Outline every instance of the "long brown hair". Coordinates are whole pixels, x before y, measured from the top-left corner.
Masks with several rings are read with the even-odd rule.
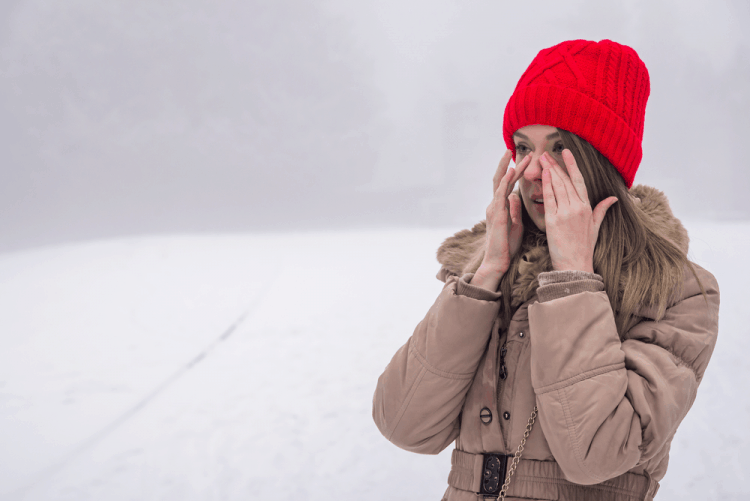
[[[640,319],[635,314],[641,306],[654,307],[657,321],[663,317],[668,306],[682,290],[686,265],[695,276],[695,271],[683,250],[667,236],[656,231],[631,197],[623,179],[609,161],[589,143],[573,133],[558,128],[565,148],[572,152],[585,181],[591,207],[610,196],[616,196],[619,201],[609,208],[601,225],[593,259],[594,271],[602,276],[605,288],[614,312],[618,332],[622,335]],[[509,269],[501,281],[499,289],[503,296],[503,317],[507,326],[516,307],[526,300],[536,286],[536,273],[524,279],[529,283],[519,288],[517,281],[525,278],[520,271],[529,259],[536,262],[535,271],[551,270],[551,263],[546,246],[546,234],[536,227],[522,204],[524,237],[521,250],[514,256]],[[704,296],[705,290],[698,280]]]

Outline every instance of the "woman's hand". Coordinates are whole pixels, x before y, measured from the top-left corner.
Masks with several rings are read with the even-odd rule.
[[[522,176],[525,169],[530,164],[530,155],[526,156],[515,168],[509,166],[513,153],[508,149],[501,159],[493,179],[493,198],[486,212],[486,234],[484,258],[471,283],[492,291],[496,291],[502,277],[508,269],[512,258],[518,251],[521,244],[523,232],[523,226],[521,218],[521,199],[512,192],[516,182]]]
[[[592,211],[584,180],[578,168],[573,155],[569,150],[565,149],[562,154],[568,173],[546,152],[539,158],[543,169],[542,178],[546,233],[553,270],[575,270],[593,273],[593,257],[600,227],[607,210],[618,200],[615,196],[604,199]]]

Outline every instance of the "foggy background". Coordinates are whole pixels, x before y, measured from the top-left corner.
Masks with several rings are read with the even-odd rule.
[[[371,397],[378,374],[425,313],[441,288],[433,252],[445,237],[482,219],[491,195],[491,177],[505,148],[501,132],[504,107],[519,77],[539,50],[568,39],[611,39],[634,47],[650,70],[651,94],[646,115],[643,163],[634,181],[662,188],[691,234],[690,258],[714,273],[722,288],[721,335],[695,403],[674,439],[670,469],[658,499],[748,500],[750,397],[747,392],[750,313],[745,302],[750,269],[740,266],[750,245],[750,167],[744,148],[750,137],[750,3],[746,0],[525,1],[433,0],[246,0],[242,1],[0,0],[0,417],[0,501],[167,499],[194,500],[275,499],[436,499],[445,488],[451,453],[417,458],[385,441],[371,421]],[[732,417],[717,427],[717,411],[730,403]],[[305,479],[290,489],[289,479]]]
[[[140,234],[401,226],[468,226],[484,217],[493,172],[504,148],[501,131],[504,106],[521,74],[539,50],[569,38],[611,39],[634,47],[649,68],[652,88],[645,123],[644,158],[634,182],[651,184],[667,192],[678,218],[748,219],[750,179],[744,146],[750,133],[750,35],[750,4],[744,0],[603,2],[599,0],[506,2],[497,1],[403,0],[240,1],[4,0],[0,4],[0,252],[70,241]]]

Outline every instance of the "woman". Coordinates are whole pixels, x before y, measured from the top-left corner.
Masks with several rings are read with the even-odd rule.
[[[610,41],[593,42],[576,39],[541,51],[521,78],[504,112],[504,138],[509,150],[501,160],[494,179],[494,196],[485,221],[446,240],[437,253],[445,288],[407,343],[398,351],[378,381],[372,415],[381,432],[396,445],[413,452],[436,454],[456,440],[445,499],[652,500],[666,472],[671,440],[693,402],[717,338],[719,291],[713,275],[687,260],[688,236],[660,191],[644,186],[631,187],[640,161],[645,107],[649,92],[648,70],[633,49]]]

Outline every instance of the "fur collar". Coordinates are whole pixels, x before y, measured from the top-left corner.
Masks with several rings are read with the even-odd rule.
[[[486,221],[481,221],[472,228],[460,231],[445,240],[436,253],[438,261],[449,274],[461,275],[476,272],[484,256]],[[630,189],[630,195],[640,200],[637,205],[647,217],[654,232],[666,236],[687,254],[689,243],[687,231],[679,220],[673,215],[666,196],[660,190],[644,185],[637,185]],[[550,262],[546,246],[539,246],[529,250],[523,255],[519,264],[518,277],[513,288],[513,305],[518,306],[534,295],[538,284],[537,277],[539,273],[550,269]]]

